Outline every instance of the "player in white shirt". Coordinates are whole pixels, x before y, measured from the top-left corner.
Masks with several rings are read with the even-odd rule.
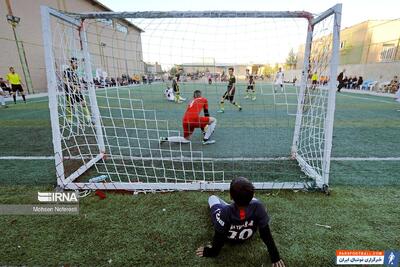
[[[399,88],[395,94],[395,98],[397,102],[400,102],[400,86]]]
[[[400,103],[400,86],[395,95],[395,100]],[[400,109],[396,110],[400,112]]]
[[[281,68],[279,68],[278,71],[275,76],[274,87],[274,92],[276,92],[276,87],[279,86],[280,86],[282,93],[283,91],[283,85],[284,73],[283,73]]]
[[[9,107],[5,104],[5,98],[4,100],[5,94],[5,93],[1,87],[0,88],[0,102],[2,107],[7,108]]]
[[[164,94],[165,96],[168,101],[173,101],[171,102],[175,101],[175,95],[173,89],[169,87],[168,86],[166,90],[165,88]]]

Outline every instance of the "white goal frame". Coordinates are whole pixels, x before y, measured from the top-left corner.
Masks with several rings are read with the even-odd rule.
[[[307,72],[303,71],[300,87],[292,149],[292,158],[296,159],[304,172],[315,181],[314,186],[303,182],[254,182],[255,189],[300,189],[312,186],[322,189],[327,188],[329,184],[330,161],[331,155],[333,125],[334,121],[336,78],[339,61],[339,39],[342,4],[337,4],[315,18],[310,12],[300,11],[291,12],[287,11],[278,12],[246,11],[210,11],[182,12],[178,11],[162,12],[94,12],[75,14],[68,14],[58,11],[46,6],[41,6],[42,25],[46,70],[53,144],[54,150],[57,181],[58,186],[64,189],[79,190],[79,189],[126,190],[162,191],[169,190],[224,190],[229,189],[229,182],[206,182],[198,181],[190,183],[139,183],[117,182],[104,183],[98,182],[76,182],[77,178],[91,168],[97,162],[103,159],[105,148],[99,108],[97,104],[95,89],[93,82],[88,82],[88,89],[98,146],[98,154],[66,178],[64,171],[64,156],[62,150],[62,139],[59,122],[57,100],[57,78],[53,62],[51,20],[52,16],[65,22],[82,28],[82,21],[86,19],[141,18],[234,18],[246,17],[259,18],[305,18],[308,22],[308,29],[305,47],[303,70],[308,70],[314,26],[329,16],[334,15],[332,52],[331,56],[329,90],[326,116],[325,121],[325,138],[323,152],[322,175],[318,174],[297,151],[302,119],[302,110],[304,102],[304,94],[307,84]],[[88,81],[93,81],[90,58],[86,41],[86,32],[84,26],[80,33],[82,41],[83,55],[85,62],[85,71]]]

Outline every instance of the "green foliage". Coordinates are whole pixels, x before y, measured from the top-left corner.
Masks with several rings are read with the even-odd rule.
[[[277,71],[278,70],[277,63],[274,67],[270,67],[272,66],[268,64],[261,66],[262,71],[262,75],[263,75],[268,78],[273,77]]]
[[[123,195],[108,193],[106,199],[102,200],[92,195],[80,201],[80,214],[76,216],[0,216],[0,234],[2,241],[2,250],[0,250],[0,265],[24,265],[53,266],[57,265],[86,266],[271,266],[267,250],[257,234],[249,241],[242,245],[232,245],[226,244],[217,258],[199,258],[195,256],[195,249],[211,241],[213,232],[209,216],[207,204],[208,193],[181,193],[134,195]],[[398,210],[399,187],[360,187],[336,186],[330,197],[319,193],[310,193],[286,191],[257,192],[257,198],[265,203],[271,218],[271,229],[276,243],[282,257],[289,266],[334,266],[335,249],[350,249],[383,250],[398,248],[398,236],[400,236],[400,223],[394,211]],[[37,192],[51,190],[50,187],[14,187],[0,187],[0,195],[8,197],[1,198],[0,203],[31,203]],[[229,200],[228,193],[215,193],[225,199]],[[330,225],[330,230],[315,224]]]
[[[293,50],[293,48],[292,48],[289,53],[287,58],[286,59],[285,64],[285,68],[288,69],[294,69],[296,67],[297,61],[297,57]]]
[[[182,67],[178,65],[174,65],[170,70],[169,72],[172,77],[173,77],[177,74],[182,72]]]

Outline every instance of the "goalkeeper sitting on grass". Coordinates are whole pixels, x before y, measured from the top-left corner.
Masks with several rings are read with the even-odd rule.
[[[273,267],[286,267],[278,252],[269,227],[269,217],[263,204],[258,200],[254,198],[254,186],[249,180],[243,177],[232,179],[230,186],[230,193],[233,203],[229,204],[216,196],[210,196],[208,201],[211,212],[211,216],[215,231],[213,240],[211,246],[199,247],[196,251],[196,255],[200,257],[214,257],[218,255],[226,240],[234,243],[241,243],[252,237],[255,232],[259,229],[261,238],[266,245],[268,249]]]

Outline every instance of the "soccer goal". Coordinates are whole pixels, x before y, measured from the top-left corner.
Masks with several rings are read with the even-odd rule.
[[[111,12],[65,13],[45,6],[41,8],[46,68],[57,183],[63,189],[84,190],[88,189],[147,191],[192,190],[228,190],[230,180],[237,176],[244,176],[252,180],[257,189],[288,189],[315,188],[326,189],[329,184],[329,176],[335,103],[335,85],[338,63],[341,5],[339,4],[317,15],[306,12],[231,11]],[[160,137],[183,136],[182,117],[195,89],[208,99],[210,114],[218,120],[213,137],[217,143],[204,146],[202,131],[195,130],[189,143],[160,142]],[[234,106],[226,99],[224,113],[215,112],[222,107],[221,100],[230,79],[229,68],[234,68],[235,84]],[[284,92],[273,92],[274,76],[279,66],[283,71]],[[180,94],[177,98],[167,99],[163,93],[174,84],[178,83]],[[246,95],[250,75],[254,77],[255,89],[251,96]],[[295,51],[297,63],[284,64],[290,50]],[[324,82],[312,83],[311,78],[314,74],[324,78]],[[278,100],[282,93],[285,100]]]

